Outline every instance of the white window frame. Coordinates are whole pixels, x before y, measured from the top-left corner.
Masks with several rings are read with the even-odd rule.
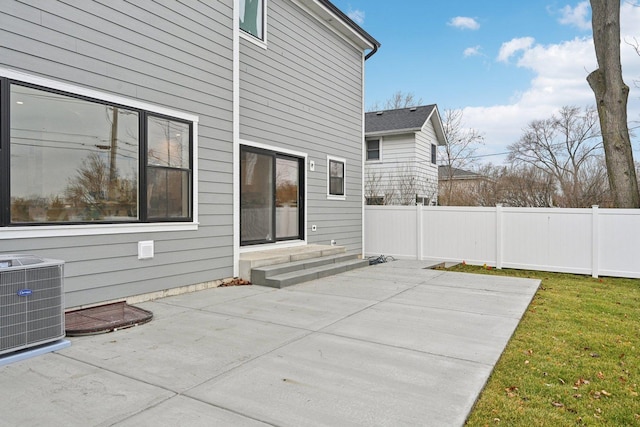
[[[198,116],[144,102],[83,87],[0,67],[0,76],[10,79],[99,100],[128,107],[192,122],[193,140],[192,145],[193,155],[193,186],[192,190],[193,212],[192,221],[188,222],[129,223],[123,224],[91,224],[20,226],[0,227],[0,240],[29,238],[121,234],[179,231],[190,231],[198,229],[198,124],[199,120]]]
[[[240,37],[264,49],[267,49],[267,20],[268,0],[262,0],[263,4],[262,17],[262,38],[259,38],[245,31],[240,28],[240,24],[239,17],[237,23]],[[240,1],[238,1],[238,9],[240,9]],[[240,16],[240,10],[238,10],[238,16]]]
[[[327,161],[326,165],[327,173],[327,199],[334,200],[346,200],[347,194],[346,187],[347,189],[347,164],[346,159],[329,155],[327,155]],[[331,194],[330,189],[330,181],[331,177],[330,170],[330,163],[331,161],[343,163],[343,195]]]

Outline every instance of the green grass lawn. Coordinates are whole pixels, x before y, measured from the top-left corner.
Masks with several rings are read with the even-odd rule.
[[[640,426],[640,279],[596,278],[586,276],[515,270],[485,270],[484,268],[460,265],[449,270],[542,279],[540,287],[496,367],[467,421],[467,426],[583,426]]]

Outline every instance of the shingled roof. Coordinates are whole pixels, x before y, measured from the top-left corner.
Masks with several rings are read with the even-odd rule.
[[[452,167],[448,165],[440,165],[438,169],[439,180],[448,180],[451,176],[451,179],[455,180],[474,179],[484,178],[484,176],[471,171],[461,169]]]
[[[429,105],[382,111],[369,112],[365,114],[365,133],[370,133],[405,130],[408,131],[415,131],[420,130],[436,108],[435,104]]]

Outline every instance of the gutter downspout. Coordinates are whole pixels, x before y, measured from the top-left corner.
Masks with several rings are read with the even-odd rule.
[[[364,58],[365,61],[375,54],[377,51],[379,46],[376,44],[374,44],[373,50],[370,51]]]
[[[240,251],[240,220],[239,216],[240,202],[239,190],[240,186],[239,146],[240,134],[240,61],[239,56],[240,40],[239,29],[239,0],[233,0],[233,5],[232,58],[232,131],[233,181],[233,277],[238,277],[239,273]]]

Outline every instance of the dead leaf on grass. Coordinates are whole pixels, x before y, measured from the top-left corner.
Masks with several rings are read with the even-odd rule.
[[[579,378],[574,384],[574,389],[579,389],[577,388],[583,385],[587,385],[590,384],[589,380],[583,379],[584,378]]]
[[[599,371],[596,375],[599,379],[604,379],[605,376],[604,376],[603,372]]]
[[[552,402],[551,404],[555,407],[559,408],[564,407],[564,404],[563,404],[559,402]]]
[[[517,392],[518,392],[518,387],[514,386],[511,386],[504,389],[507,395],[507,397],[511,398],[515,397]]]

